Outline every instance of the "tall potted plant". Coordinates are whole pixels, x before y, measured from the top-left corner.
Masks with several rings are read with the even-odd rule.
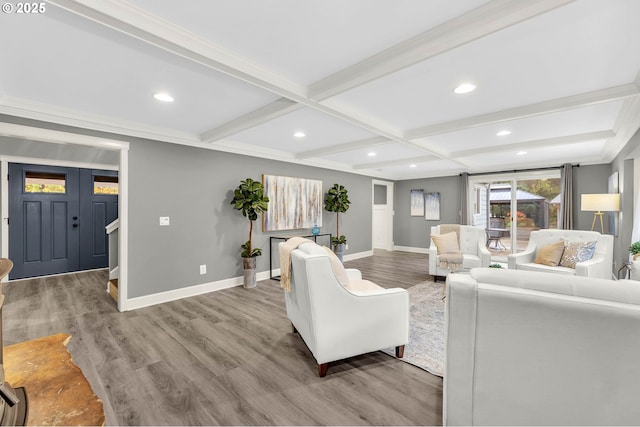
[[[236,210],[241,211],[242,215],[248,218],[250,222],[248,241],[241,245],[242,250],[241,255],[243,259],[244,279],[244,288],[252,288],[256,286],[256,278],[255,274],[256,262],[256,257],[262,255],[262,249],[252,247],[252,240],[253,222],[258,219],[258,214],[268,210],[269,197],[264,196],[264,189],[262,183],[248,178],[241,181],[240,185],[234,190],[234,196],[231,203]]]
[[[343,255],[347,240],[345,236],[339,234],[339,214],[346,212],[349,208],[351,203],[348,197],[348,192],[344,186],[335,183],[332,188],[329,189],[325,197],[324,206],[327,211],[336,213],[336,236],[331,238],[334,251],[341,261],[343,261]]]

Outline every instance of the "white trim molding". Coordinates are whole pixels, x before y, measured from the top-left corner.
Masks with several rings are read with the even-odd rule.
[[[403,246],[395,245],[393,250],[395,251],[399,251],[406,252],[424,254],[428,254],[429,251],[428,248],[417,247]]]

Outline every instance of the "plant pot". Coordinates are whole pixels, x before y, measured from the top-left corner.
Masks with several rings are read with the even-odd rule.
[[[256,257],[250,257],[248,258],[243,258],[243,267],[244,271],[243,278],[243,284],[244,288],[255,288],[257,283],[256,282],[256,271],[255,273],[256,265]]]
[[[341,262],[343,262],[343,258],[345,247],[347,245],[343,244],[333,245],[333,250],[334,252]]]

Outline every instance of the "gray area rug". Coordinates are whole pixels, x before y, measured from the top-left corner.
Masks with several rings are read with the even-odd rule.
[[[410,318],[409,343],[405,346],[404,357],[400,360],[412,364],[438,376],[443,377],[444,345],[444,303],[442,299],[443,283],[436,283],[427,280],[408,289],[410,300]],[[395,349],[384,349],[385,353],[395,355]]]

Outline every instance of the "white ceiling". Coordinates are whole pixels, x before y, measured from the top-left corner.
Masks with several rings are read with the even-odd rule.
[[[609,163],[640,126],[640,0],[492,0],[308,0],[128,0],[52,0],[43,14],[2,13],[0,26],[0,113],[81,127],[308,164],[392,179],[402,179],[551,166],[567,163]],[[473,82],[477,90],[462,96],[452,91],[461,82]],[[151,96],[160,91],[171,93],[176,102],[164,105]],[[296,130],[306,132],[304,139],[292,136]],[[506,128],[511,135],[495,135]]]

